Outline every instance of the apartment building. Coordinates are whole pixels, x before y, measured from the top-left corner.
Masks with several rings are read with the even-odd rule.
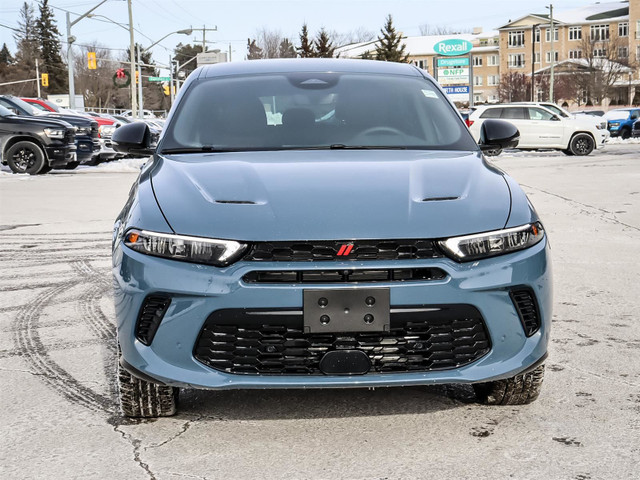
[[[636,87],[640,85],[637,62],[640,57],[640,0],[591,4],[577,9],[566,11],[554,11],[552,31],[549,12],[529,14],[512,21],[499,28],[500,56],[500,74],[519,72],[527,75],[548,73],[552,60],[558,75],[587,71],[588,63],[595,64],[600,68],[619,72],[610,101],[626,103],[636,95]],[[575,99],[562,99],[556,97],[556,101],[564,100],[569,106]],[[542,93],[538,84],[537,93]]]
[[[503,25],[495,31],[484,33],[480,28],[469,34],[460,34],[405,37],[404,41],[410,62],[434,75],[435,43],[453,38],[472,42],[472,78],[474,103],[498,103],[498,86],[501,76],[515,72],[531,76],[533,71],[538,80],[536,91],[539,100],[546,98],[547,87],[539,82],[540,77],[549,71],[553,60],[555,75],[570,75],[587,68],[587,58],[601,58],[599,65],[603,68],[615,68],[620,72],[610,97],[604,100],[604,104],[615,103],[640,103],[640,0],[621,1],[587,4],[583,7],[571,10],[559,10],[553,12],[554,27],[552,32],[549,10],[524,15]],[[376,40],[340,47],[337,51],[342,58],[360,58],[365,52],[374,53]],[[556,91],[556,101],[572,106],[577,100],[559,98]]]

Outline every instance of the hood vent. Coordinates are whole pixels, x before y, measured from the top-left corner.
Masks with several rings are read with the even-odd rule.
[[[244,200],[215,200],[215,203],[222,204],[233,204],[252,205],[256,205],[256,202],[252,201]]]
[[[422,202],[439,201],[446,201],[457,200],[461,197],[433,197],[429,198],[424,198],[423,197]]]

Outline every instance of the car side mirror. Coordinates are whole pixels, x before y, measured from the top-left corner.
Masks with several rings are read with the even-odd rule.
[[[114,150],[123,153],[127,153],[141,155],[152,155],[156,149],[151,147],[151,135],[150,130],[147,124],[143,122],[135,122],[133,123],[124,125],[114,131],[111,139]]]
[[[480,132],[480,139],[478,143],[482,151],[493,150],[497,148],[515,148],[519,142],[520,133],[516,126],[509,122],[503,120],[491,119],[487,119],[482,124]]]

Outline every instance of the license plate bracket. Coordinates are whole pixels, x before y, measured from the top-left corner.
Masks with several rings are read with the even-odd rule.
[[[303,293],[303,304],[304,332],[309,333],[365,332],[376,332],[389,331],[390,321],[390,288],[358,288],[356,289],[305,289]]]

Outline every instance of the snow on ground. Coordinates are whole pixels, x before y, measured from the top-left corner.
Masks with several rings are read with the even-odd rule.
[[[105,172],[112,173],[120,173],[139,172],[141,168],[151,157],[146,157],[144,158],[127,158],[109,162],[101,163],[96,166],[87,166],[81,165],[76,170],[80,172],[89,172],[94,173]]]

